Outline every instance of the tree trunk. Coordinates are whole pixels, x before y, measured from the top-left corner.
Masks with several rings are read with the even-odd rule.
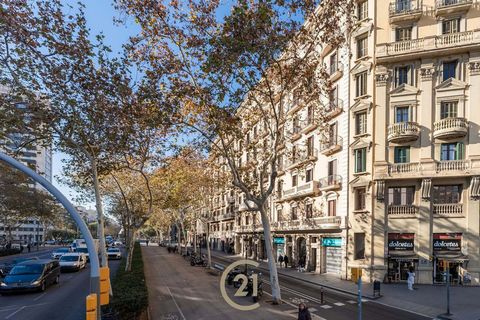
[[[194,252],[197,253],[197,235],[196,220],[195,222],[194,231],[193,240]]]
[[[97,237],[99,240],[99,244],[100,248],[99,248],[101,259],[101,267],[108,267],[108,262],[106,250],[106,246],[104,230],[104,222],[103,207],[100,192],[99,186],[97,166],[96,159],[91,159],[92,169],[92,176],[95,194],[97,214]]]
[[[178,251],[180,255],[182,254],[181,237],[181,231],[180,226],[177,222],[176,227],[177,225],[177,245]]]
[[[265,203],[263,206],[259,206],[262,220],[262,224],[264,229],[264,234],[266,250],[268,261],[269,270],[273,304],[279,304],[281,301],[281,295],[278,276],[276,262],[274,257],[270,224],[269,218],[266,212]]]
[[[210,236],[209,231],[207,226],[207,238],[206,236],[207,243],[206,243],[208,259],[208,266],[210,269],[212,264],[211,262],[211,258],[210,241]]]
[[[134,249],[135,241],[135,232],[133,231],[134,232],[129,231],[130,235],[128,237],[127,256],[126,262],[125,269],[126,272],[130,272],[132,267],[132,262]]]

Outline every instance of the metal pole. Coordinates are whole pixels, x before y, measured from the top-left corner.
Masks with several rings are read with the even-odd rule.
[[[447,311],[446,315],[451,315],[450,310],[450,273],[448,269],[447,274],[447,306]]]
[[[98,298],[97,301],[97,319],[101,319],[100,300],[100,281],[99,260],[96,251],[93,238],[86,224],[68,199],[52,184],[43,177],[34,171],[13,158],[1,152],[0,153],[0,160],[3,161],[22,172],[40,184],[56,198],[64,207],[74,220],[82,233],[85,239],[89,253],[91,270],[90,271],[90,293],[96,293]]]
[[[362,280],[360,276],[358,279],[358,320],[362,320]]]

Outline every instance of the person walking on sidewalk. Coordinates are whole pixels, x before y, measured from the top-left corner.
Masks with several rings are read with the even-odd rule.
[[[413,287],[414,282],[415,278],[415,275],[414,270],[412,266],[410,266],[408,273],[407,271],[408,277],[407,281],[408,289],[410,290],[414,290]]]
[[[284,259],[281,253],[278,258],[278,261],[280,265],[281,268],[284,260]]]
[[[285,266],[286,269],[288,266],[289,259],[287,255],[285,255],[283,259]]]
[[[299,306],[298,316],[298,320],[312,320],[311,315],[308,309],[304,303],[300,303]]]
[[[27,245],[28,252],[30,253],[31,251],[31,246],[29,242]]]

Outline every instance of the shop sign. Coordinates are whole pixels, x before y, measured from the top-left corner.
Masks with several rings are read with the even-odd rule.
[[[322,246],[327,247],[341,247],[342,245],[342,238],[322,238]]]
[[[274,237],[273,239],[273,243],[276,244],[284,244],[285,242],[285,238],[283,237]]]
[[[391,251],[413,251],[414,249],[414,234],[412,233],[389,233],[388,236],[388,250]]]
[[[461,249],[461,240],[462,234],[460,233],[435,233],[437,234],[433,234],[433,250],[436,251],[460,251]]]

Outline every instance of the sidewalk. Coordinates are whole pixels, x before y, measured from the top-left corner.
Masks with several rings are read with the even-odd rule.
[[[409,291],[406,284],[385,284],[381,283],[381,297],[376,299],[374,302],[409,311],[434,318],[446,312],[446,286],[422,285],[416,285],[416,291]],[[449,319],[462,320],[480,320],[480,287],[450,287],[450,311],[453,315]],[[277,265],[279,274],[320,286],[349,294],[357,295],[358,288],[356,284],[351,281],[342,280],[331,274],[316,274],[308,272],[301,273],[292,268],[281,268]],[[212,251],[212,256],[222,257],[225,259],[234,260],[245,259],[239,255],[229,255],[222,252]],[[362,289],[364,297],[373,299],[373,284],[368,283],[364,283]],[[258,261],[260,264],[260,268],[268,270],[268,264],[264,261]]]

